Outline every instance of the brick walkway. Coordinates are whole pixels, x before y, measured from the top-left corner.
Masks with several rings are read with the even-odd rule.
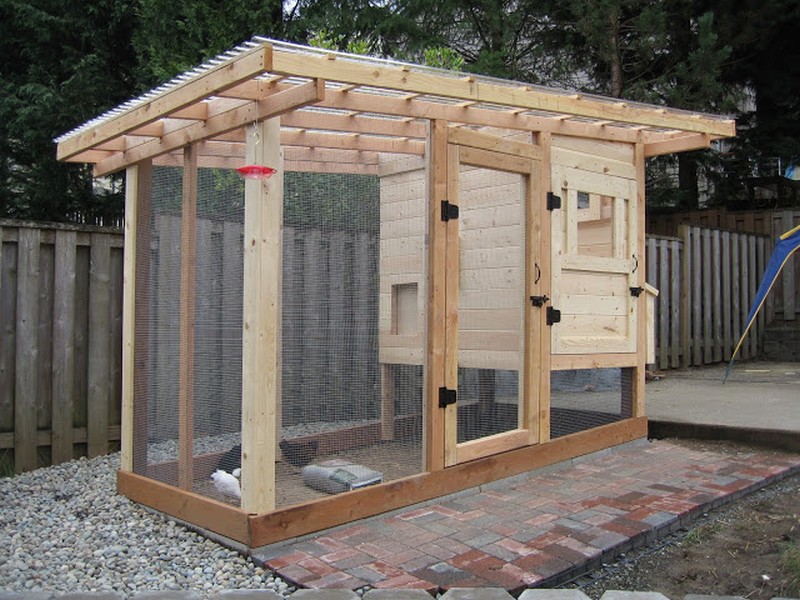
[[[560,468],[516,478],[310,536],[306,538],[262,548],[253,557],[283,577],[307,588],[417,588],[433,592],[441,589],[486,586],[502,587],[514,593],[526,587],[556,584],[595,567],[634,546],[644,544],[687,523],[692,517],[778,478],[800,470],[800,456],[778,455],[765,450],[734,453],[713,450],[700,452],[685,445],[664,441],[636,443],[601,453]]]

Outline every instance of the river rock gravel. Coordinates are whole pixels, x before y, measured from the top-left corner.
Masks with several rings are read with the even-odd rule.
[[[207,594],[228,589],[271,589],[287,597],[295,589],[238,553],[185,528],[166,517],[143,508],[116,493],[116,472],[119,466],[119,453],[89,460],[82,459],[0,480],[0,590],[60,592],[113,591],[128,595],[143,591],[168,590],[192,590]]]

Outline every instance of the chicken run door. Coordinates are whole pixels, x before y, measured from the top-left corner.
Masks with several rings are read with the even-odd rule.
[[[480,134],[469,130],[453,128],[448,133],[448,200],[459,207],[447,227],[447,355],[445,380],[457,384],[457,403],[445,406],[445,462],[447,466],[530,444],[534,441],[528,421],[531,403],[538,398],[538,386],[533,385],[538,368],[539,353],[526,353],[526,341],[539,333],[539,327],[530,316],[529,288],[532,265],[538,255],[538,235],[532,239],[533,217],[529,211],[539,175],[538,147],[531,144]]]
[[[552,307],[560,312],[552,326],[552,353],[557,354],[636,353],[637,302],[634,294],[639,268],[644,268],[642,257],[637,257],[637,187],[635,179],[556,164],[553,169],[552,184],[561,200],[561,206],[552,211]]]

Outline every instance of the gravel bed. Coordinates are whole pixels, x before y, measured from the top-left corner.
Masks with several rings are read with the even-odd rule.
[[[0,480],[0,590],[60,592],[113,591],[128,595],[142,591],[169,590],[192,590],[207,594],[228,589],[271,589],[286,597],[295,589],[255,564],[251,560],[130,501],[116,494],[116,471],[119,466],[119,453],[89,460],[82,459]]]

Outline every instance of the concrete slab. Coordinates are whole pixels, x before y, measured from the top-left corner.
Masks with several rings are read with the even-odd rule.
[[[451,588],[441,596],[441,600],[513,600],[513,598],[505,589],[497,588]]]
[[[612,590],[608,590],[601,596],[601,600],[670,600],[664,595],[657,592],[622,591]]]
[[[800,363],[752,362],[736,362],[727,383],[722,382],[727,365],[721,364],[682,371],[678,370],[665,372],[662,379],[649,382],[646,387],[646,413],[649,419],[674,422],[796,432],[800,433]]]

